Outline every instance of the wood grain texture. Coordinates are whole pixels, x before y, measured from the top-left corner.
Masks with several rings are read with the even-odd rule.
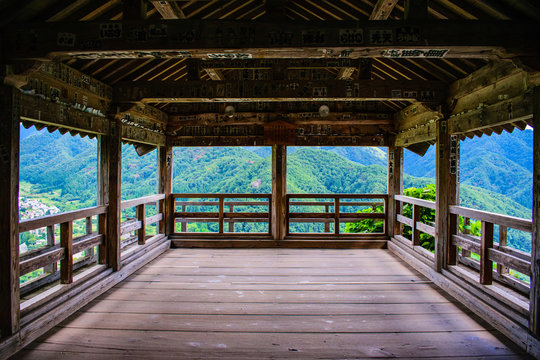
[[[519,358],[521,352],[501,338],[498,333],[439,290],[425,278],[385,250],[227,249],[172,249],[105,293],[22,351],[16,358],[44,359],[50,356],[90,358],[164,358],[180,354],[186,358],[364,358],[375,357],[424,358],[497,357],[510,359]]]
[[[1,235],[0,248],[0,288],[2,289],[0,297],[0,338],[6,337],[16,332],[19,327],[19,237],[18,221],[19,219],[18,208],[19,182],[19,129],[17,96],[11,87],[0,85],[0,106],[2,113],[0,120],[0,176],[0,209],[0,231]]]
[[[531,331],[536,337],[540,338],[540,89],[538,86],[534,91],[534,152],[533,185],[533,217],[532,238],[531,261],[532,262],[531,271],[530,312],[529,327]]]

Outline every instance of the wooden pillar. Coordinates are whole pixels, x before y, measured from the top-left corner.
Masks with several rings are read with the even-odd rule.
[[[460,139],[455,135],[451,135],[449,141],[449,164],[448,185],[449,189],[448,198],[448,205],[459,205],[459,181],[460,159]],[[448,225],[449,227],[448,232],[448,236],[446,244],[446,257],[443,265],[446,269],[450,265],[458,265],[458,247],[452,244],[452,235],[458,234],[459,224],[459,216],[455,215],[449,214]]]
[[[0,102],[1,106],[0,131],[0,226],[1,239],[0,244],[0,338],[4,338],[17,332],[20,326],[19,303],[19,240],[18,227],[19,213],[18,208],[19,178],[19,95],[10,86],[0,85]]]
[[[533,226],[532,238],[531,259],[531,278],[530,301],[530,310],[529,327],[531,332],[538,338],[540,338],[540,86],[534,89],[533,115],[534,127],[533,164],[533,206],[532,210]]]
[[[450,138],[448,132],[447,120],[441,119],[436,123],[436,135],[437,139],[436,148],[436,225],[434,269],[440,273],[446,262],[445,256],[447,243],[449,240],[449,212],[450,186]]]
[[[165,194],[165,200],[160,203],[160,210],[163,215],[163,219],[160,223],[160,233],[163,233],[168,236],[174,232],[174,221],[172,214],[174,211],[174,206],[171,195],[172,191],[172,179],[173,157],[173,148],[168,144],[165,146],[160,146],[158,149],[158,193]]]
[[[122,134],[121,121],[118,119],[111,118],[109,134],[103,142],[107,142],[107,149],[101,155],[101,163],[100,168],[106,168],[108,176],[102,180],[105,183],[101,186],[108,191],[105,194],[108,206],[106,233],[107,243],[106,241],[107,263],[114,271],[120,270],[120,253],[121,233],[120,229],[121,223],[121,171],[122,151],[121,132]]]
[[[387,190],[389,197],[387,205],[387,229],[385,229],[386,234],[390,237],[394,236],[400,232],[400,225],[395,221],[397,212],[396,205],[394,198],[395,195],[401,195],[403,192],[403,148],[391,146],[388,150],[388,168],[387,173],[388,177],[387,186],[388,190]]]
[[[272,203],[271,210],[272,216],[271,227],[271,232],[274,240],[283,240],[288,232],[286,225],[286,152],[287,150],[285,145],[272,145]]]

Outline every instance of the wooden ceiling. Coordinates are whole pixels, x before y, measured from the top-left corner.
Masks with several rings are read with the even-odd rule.
[[[31,0],[21,1],[1,0],[0,9],[4,15],[0,22],[4,26],[14,23],[29,22],[55,22],[123,20],[123,0]],[[278,8],[277,13],[284,18],[295,20],[327,20],[331,21],[348,20],[387,19],[399,20],[404,18],[404,0],[387,0],[377,5],[377,0],[267,0]],[[165,59],[73,59],[64,60],[67,64],[89,75],[110,85],[123,81],[148,81],[157,80],[180,81],[188,79],[188,60],[175,58]],[[177,18],[196,19],[255,20],[266,17],[268,6],[265,0],[192,0],[188,1],[148,1],[146,8],[146,19],[151,20]],[[371,69],[371,79],[416,80],[435,80],[450,83],[467,75],[485,64],[485,59],[402,59],[374,58]],[[500,0],[496,1],[464,0],[430,0],[428,10],[428,19],[489,19],[500,20],[517,19],[540,20],[540,3],[529,0]],[[339,69],[325,69],[328,79],[336,79]],[[232,78],[237,70],[223,70],[222,75],[224,80]],[[394,110],[402,108],[407,104],[389,104],[389,108]],[[211,80],[213,75],[202,71],[201,79]],[[156,104],[164,109],[167,104]],[[390,14],[385,13],[390,8]]]
[[[163,1],[143,0],[23,0],[15,2],[10,0],[0,0],[0,10],[4,15],[0,20],[0,26],[8,33],[10,25],[29,23],[63,23],[116,21],[123,20],[139,20],[158,21],[163,19],[216,20],[236,20],[254,22],[268,20],[278,24],[280,20],[326,22],[354,21],[401,20],[405,19],[432,22],[439,20],[474,20],[484,21],[519,20],[538,22],[540,18],[540,1],[526,0],[304,0],[180,0]],[[268,78],[272,79],[272,69],[260,70],[258,77],[250,77],[249,72],[253,70],[234,66],[204,69],[200,59],[176,57],[162,58],[158,55],[154,57],[108,58],[88,58],[64,55],[57,60],[108,85],[121,88],[132,82],[136,84],[162,82],[165,86],[175,87],[170,83],[191,80],[265,80],[265,70]],[[398,58],[376,56],[371,58],[367,72],[362,73],[362,66],[349,67],[327,66],[305,70],[298,79],[309,81],[324,81],[349,79],[372,80],[439,82],[445,86],[464,78],[487,64],[488,60],[482,57]],[[411,101],[383,100],[370,101],[366,98],[340,111],[388,114],[393,114],[411,106]],[[180,106],[165,100],[148,103],[169,114],[223,113],[226,103],[222,102],[210,104],[193,102]],[[321,104],[314,101],[299,103],[292,100],[292,104],[275,105],[247,103],[238,109],[245,112],[274,111],[282,109],[286,112],[316,112]],[[193,64],[197,64],[197,77],[193,78]],[[415,8],[413,1],[421,5]]]

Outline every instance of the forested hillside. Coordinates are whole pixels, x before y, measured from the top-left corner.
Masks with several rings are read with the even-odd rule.
[[[21,165],[20,178],[23,183],[21,195],[39,194],[44,203],[56,206],[62,211],[95,204],[97,181],[97,141],[85,138],[67,136],[43,131],[29,134],[21,141]],[[386,155],[384,149],[374,148],[292,148],[288,156],[287,187],[289,193],[386,193]],[[173,191],[183,193],[271,193],[271,161],[269,148],[216,148],[175,148],[174,153]],[[138,156],[132,146],[124,145],[122,168],[122,199],[128,199],[155,193],[157,181],[157,157],[155,151],[142,157]],[[461,185],[461,205],[525,218],[530,218],[530,209],[502,194],[467,185]],[[417,171],[422,177],[404,176],[405,187],[420,187],[433,182],[429,172],[422,174]],[[478,170],[478,178],[503,187],[497,179],[492,179],[488,176],[493,170],[483,168],[489,164],[473,157],[482,164]],[[513,181],[525,181],[517,176],[505,175],[507,184]],[[531,164],[524,160],[517,164],[525,169]],[[529,138],[524,136],[521,148],[526,148]],[[506,156],[504,152],[494,153],[493,158]],[[469,165],[463,160],[463,171],[468,171]],[[479,155],[489,149],[476,149]],[[485,143],[496,149],[490,140]],[[464,146],[464,152],[473,152]],[[486,185],[479,179],[477,185]],[[358,162],[365,162],[371,165],[363,165]],[[357,162],[346,159],[355,158]],[[503,176],[495,172],[496,177]]]

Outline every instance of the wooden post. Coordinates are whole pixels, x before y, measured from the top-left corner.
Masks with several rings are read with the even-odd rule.
[[[107,239],[107,215],[105,214],[101,214],[99,215],[98,216],[98,230],[100,234],[103,234],[105,241],[103,245],[99,245],[98,250],[98,263],[101,264],[106,264],[108,263],[107,258],[107,250],[106,252],[107,246],[106,247]]]
[[[489,253],[489,249],[493,248],[493,241],[494,227],[493,223],[482,221],[481,226],[481,239],[480,280],[480,284],[488,285],[492,283],[493,273],[493,263],[488,257]]]
[[[60,224],[60,245],[64,250],[64,258],[60,262],[60,278],[62,284],[69,284],[73,282],[73,247],[72,243],[73,235],[73,225],[72,220],[64,223]]]
[[[338,196],[337,195],[334,199],[334,233],[335,235],[339,235],[340,219],[340,200]]]
[[[47,227],[47,245],[51,247],[55,245],[55,240],[54,225],[50,225],[48,226]],[[45,273],[52,274],[56,273],[57,269],[57,262],[55,262],[45,266],[44,269]]]
[[[271,232],[274,240],[283,240],[287,232],[286,225],[286,145],[273,145],[272,150],[272,222],[271,220],[272,228]]]
[[[19,302],[19,232],[18,228],[19,212],[18,206],[19,184],[19,96],[11,87],[0,85],[0,102],[1,106],[0,131],[0,176],[0,224],[1,239],[0,244],[0,287],[1,291],[0,298],[0,338],[4,338],[17,332],[20,327]]]
[[[459,205],[459,177],[460,155],[460,139],[455,135],[451,135],[449,145],[449,160],[448,183],[449,190],[448,195],[448,205]],[[457,265],[458,261],[458,247],[452,244],[452,235],[458,234],[459,226],[459,216],[454,214],[450,214],[448,210],[448,235],[446,243],[446,262],[442,265],[446,268],[450,265]]]
[[[436,122],[436,134],[437,138],[436,149],[436,229],[434,267],[436,271],[441,272],[445,264],[446,245],[449,240],[449,201],[450,185],[449,181],[450,171],[450,156],[449,152],[450,144],[450,139],[448,132],[447,121],[443,119]]]
[[[219,210],[219,215],[218,230],[219,234],[223,234],[224,232],[224,196],[220,196],[218,200],[219,201],[218,212]]]
[[[325,221],[324,226],[324,231],[325,233],[329,233],[330,231],[330,225],[329,221]],[[328,214],[329,212],[329,205],[325,205],[325,214]],[[329,220],[331,219],[327,219],[325,220]]]
[[[499,225],[499,243],[498,248],[500,251],[502,247],[507,245],[507,227],[502,225]],[[509,269],[508,267],[501,264],[497,263],[497,271],[499,275],[509,274]]]
[[[92,218],[91,216],[86,218],[86,233],[87,235],[92,234],[93,231]],[[89,257],[93,257],[94,255],[94,247],[88,248],[90,249],[85,250],[85,256]]]
[[[108,204],[107,229],[107,256],[108,264],[114,271],[118,271],[121,266],[120,253],[121,233],[121,176],[122,144],[121,139],[122,127],[120,119],[110,119],[110,132],[108,137],[109,145],[109,159],[108,163],[109,167],[108,174]]]
[[[531,332],[538,338],[540,338],[540,87],[534,88],[533,109],[534,132],[533,159],[533,207],[532,211],[533,227],[532,238],[531,259],[532,267],[531,265],[530,310],[529,327]]]
[[[387,176],[388,174],[387,187],[388,199],[386,212],[387,214],[387,227],[385,230],[386,234],[390,237],[400,233],[401,226],[396,220],[396,215],[398,211],[394,197],[396,195],[401,195],[403,192],[403,148],[392,146],[388,148],[388,167]]]
[[[414,204],[412,204],[412,223],[413,221],[412,228],[412,246],[420,246],[420,232],[417,228],[417,222],[419,222],[421,217],[421,207]]]
[[[234,232],[234,220],[232,219],[231,218],[228,224],[228,232]],[[234,211],[234,205],[229,205],[229,209],[230,213],[233,213]]]
[[[160,211],[163,215],[163,219],[160,223],[160,233],[163,233],[168,236],[175,231],[174,227],[175,227],[173,215],[174,213],[174,205],[172,197],[172,180],[173,158],[173,150],[171,144],[166,144],[166,146],[160,146],[158,149],[158,193],[165,194],[165,201],[160,203]]]
[[[136,207],[137,216],[137,220],[142,222],[141,223],[141,228],[137,230],[138,239],[138,243],[139,245],[143,245],[145,244],[146,228],[146,208],[145,204],[141,204]]]

